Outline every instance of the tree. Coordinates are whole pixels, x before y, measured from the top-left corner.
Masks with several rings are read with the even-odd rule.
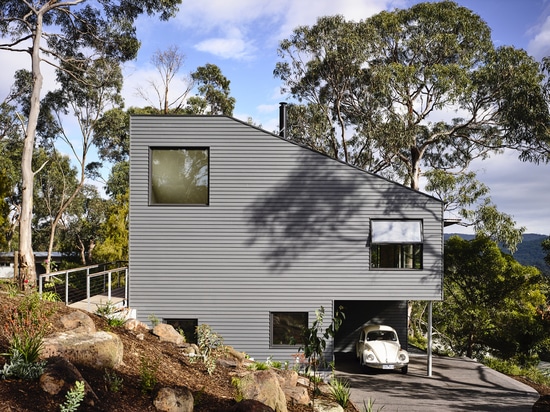
[[[505,358],[530,356],[545,341],[550,325],[545,319],[546,305],[547,282],[536,268],[522,266],[509,255],[502,253],[497,244],[486,237],[478,236],[473,241],[466,241],[455,235],[446,242],[445,253],[444,286],[445,300],[434,305],[434,323],[437,329],[450,339],[454,350],[469,357],[482,356],[488,352]]]
[[[204,66],[198,67],[196,71],[192,73],[192,78],[194,82],[198,84],[198,90],[199,96],[194,96],[188,99],[187,113],[198,114],[224,115],[232,116],[235,104],[235,98],[230,97],[230,82],[222,73],[219,67],[209,63]]]
[[[20,276],[24,283],[34,284],[36,280],[34,257],[32,245],[32,213],[33,209],[32,194],[35,171],[31,168],[40,108],[40,99],[43,83],[41,65],[43,61],[58,68],[61,62],[72,62],[71,67],[74,71],[69,74],[77,79],[80,75],[78,62],[93,60],[98,53],[104,58],[122,62],[135,58],[139,45],[135,32],[134,23],[138,16],[145,13],[149,15],[159,13],[161,19],[166,20],[175,13],[180,0],[137,0],[130,2],[113,2],[89,3],[84,0],[58,1],[41,0],[32,3],[16,0],[3,0],[0,9],[0,34],[7,40],[0,44],[0,50],[29,54],[31,58],[32,88],[25,129],[25,138],[21,162],[22,180],[19,251]]]
[[[547,265],[548,264],[550,267],[550,237],[543,241],[541,246],[546,253],[546,255],[544,259]]]
[[[479,16],[451,1],[418,3],[408,9],[383,12],[357,23],[349,22],[338,16],[320,18],[315,25],[298,27],[289,38],[282,41],[278,51],[282,60],[277,63],[274,74],[283,81],[283,90],[299,102],[289,108],[291,130],[301,129],[297,139],[350,164],[404,183],[418,191],[423,173],[433,170],[459,174],[467,170],[472,160],[485,158],[506,148],[516,149],[523,160],[548,161],[550,115],[543,85],[544,77],[537,62],[524,51],[504,46],[495,49],[490,37],[490,29]]]
[[[122,105],[122,98],[120,94],[122,86],[122,74],[117,62],[105,59],[96,59],[89,62],[89,67],[80,68],[80,79],[75,79],[69,74],[75,71],[63,63],[58,73],[58,81],[61,86],[59,90],[47,94],[43,109],[51,109],[56,119],[57,130],[59,138],[70,148],[79,166],[79,178],[77,184],[69,189],[64,185],[65,191],[58,197],[59,205],[51,222],[50,238],[47,249],[46,272],[49,273],[50,269],[51,255],[54,245],[55,232],[58,224],[69,207],[73,203],[84,186],[86,178],[95,176],[100,165],[98,162],[88,162],[88,154],[95,142],[94,137],[96,125],[106,109],[113,106],[117,107]],[[62,116],[68,113],[78,122],[81,138],[78,150],[63,126]],[[81,67],[86,63],[80,63]]]
[[[151,61],[160,75],[161,85],[154,80],[148,81],[158,100],[158,106],[150,99],[146,90],[139,88],[137,93],[154,107],[158,107],[159,111],[164,114],[173,113],[179,113],[184,106],[187,96],[193,87],[193,83],[191,79],[184,79],[184,90],[178,93],[177,97],[170,98],[169,93],[172,91],[171,84],[177,74],[180,70],[185,60],[185,55],[179,50],[178,46],[170,46],[167,50],[163,51],[157,50],[152,56]]]
[[[129,205],[129,192],[117,195],[107,211],[107,218],[101,227],[101,236],[102,240],[95,249],[93,257],[95,261],[124,261],[128,260],[128,227]]]

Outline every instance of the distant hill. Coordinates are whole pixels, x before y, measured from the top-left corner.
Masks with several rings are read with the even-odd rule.
[[[525,266],[535,266],[543,273],[550,276],[550,268],[544,260],[545,253],[544,252],[541,245],[542,241],[548,238],[548,235],[532,234],[523,234],[523,242],[518,245],[518,249],[512,256],[520,263]],[[474,238],[474,235],[457,233],[453,234],[445,234],[444,236],[445,240],[454,235],[459,236],[466,240],[470,240]],[[510,254],[509,250],[501,246],[501,249],[505,252]]]

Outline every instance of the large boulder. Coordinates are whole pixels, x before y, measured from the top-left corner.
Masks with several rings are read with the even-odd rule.
[[[79,370],[74,365],[64,358],[60,357],[53,357],[49,359],[43,374],[39,377],[39,383],[42,390],[52,395],[56,395],[59,393],[67,393],[72,389],[77,381],[82,381],[85,385],[85,394],[84,403],[93,407],[98,400],[97,396],[91,387],[82,376]]]
[[[65,315],[60,317],[59,321],[63,330],[67,331],[71,331],[77,333],[95,333],[96,329],[94,321],[88,315],[81,311],[77,310]]]
[[[55,356],[60,356],[64,357],[74,364],[88,366],[96,369],[113,368],[121,364],[123,357],[123,345],[121,339],[115,334],[109,332],[101,331],[93,333],[77,333],[73,331],[58,333],[43,339],[42,357],[47,358]]]
[[[194,399],[191,391],[186,388],[169,388],[165,387],[160,389],[157,394],[154,401],[154,405],[157,410],[161,412],[193,412],[194,404]]]
[[[268,370],[255,371],[245,374],[240,380],[239,388],[244,399],[252,399],[261,402],[270,407],[276,412],[287,412],[286,397],[281,387],[279,378],[276,372],[270,369]]]
[[[164,341],[180,345],[186,342],[183,336],[175,330],[173,326],[168,324],[159,323],[153,328],[152,333],[159,338],[160,341]]]

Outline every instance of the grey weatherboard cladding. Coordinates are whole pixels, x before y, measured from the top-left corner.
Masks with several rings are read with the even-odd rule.
[[[312,323],[315,309],[324,306],[330,316],[334,301],[379,301],[442,300],[443,204],[437,199],[345,164],[229,117],[219,116],[131,116],[130,173],[130,304],[144,321],[152,314],[162,319],[196,319],[211,326],[228,344],[259,358],[272,355],[276,358],[297,352],[297,348],[269,347],[269,314],[273,311],[307,311]],[[209,148],[209,206],[149,206],[149,147]],[[422,219],[424,237],[423,270],[370,270],[368,239],[370,219]]]

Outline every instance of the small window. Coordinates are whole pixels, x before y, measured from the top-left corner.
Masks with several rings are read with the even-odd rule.
[[[198,319],[164,319],[164,322],[172,326],[179,332],[183,334],[187,343],[192,343],[196,344],[197,342],[196,329],[198,325]]]
[[[422,244],[423,240],[422,231],[422,222],[419,220],[399,221],[387,220],[373,220],[371,223],[371,267],[376,268],[422,269]]]
[[[303,341],[303,335],[304,331],[308,326],[308,312],[271,312],[271,345],[288,345],[292,346],[297,345],[301,345]]]
[[[209,201],[209,150],[202,148],[152,148],[150,156],[150,203],[154,205],[163,204],[208,205]]]

